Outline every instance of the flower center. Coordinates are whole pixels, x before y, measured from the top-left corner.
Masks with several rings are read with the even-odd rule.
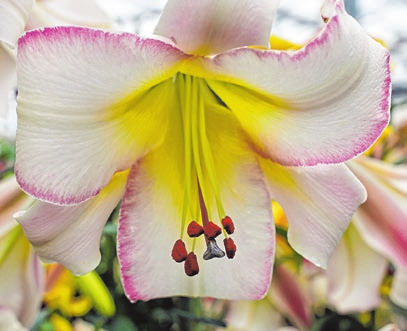
[[[184,163],[185,179],[184,198],[180,237],[175,243],[172,252],[172,258],[177,262],[184,262],[185,273],[189,276],[193,276],[199,273],[199,267],[195,251],[197,238],[203,236],[206,246],[206,250],[203,254],[203,259],[208,260],[227,256],[230,260],[235,256],[236,248],[232,238],[227,237],[234,232],[234,224],[231,218],[226,215],[222,202],[217,180],[212,152],[207,136],[205,112],[205,107],[209,104],[218,104],[218,100],[208,86],[204,79],[182,74],[178,74],[174,79],[179,95],[180,108],[182,113],[184,144]],[[224,251],[218,246],[216,238],[223,233]],[[184,241],[185,231],[190,239]],[[216,205],[216,216],[211,207]],[[190,246],[189,253],[186,246]]]

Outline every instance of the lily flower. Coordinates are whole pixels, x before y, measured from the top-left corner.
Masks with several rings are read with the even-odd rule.
[[[367,149],[388,123],[390,88],[389,53],[369,37],[355,20],[345,12],[343,0],[326,0],[321,7],[324,27],[313,40],[297,51],[273,51],[267,47],[276,1],[262,0],[189,1],[169,0],[155,31],[157,39],[143,38],[127,33],[114,33],[78,27],[59,27],[27,32],[19,41],[18,64],[18,121],[15,171],[20,185],[28,193],[41,200],[16,217],[41,258],[60,262],[76,274],[90,272],[100,261],[99,243],[102,229],[113,208],[122,199],[118,233],[118,254],[124,288],[131,301],[178,295],[201,296],[235,299],[258,299],[266,294],[270,282],[274,252],[274,227],[270,202],[272,197],[284,207],[290,223],[288,238],[295,249],[317,265],[325,266],[357,206],[365,200],[365,190],[343,163]]]
[[[387,270],[389,260],[396,267],[396,280],[390,294],[398,302],[407,302],[407,297],[405,292],[399,284],[403,284],[403,271],[407,266],[407,214],[406,200],[407,192],[407,165],[394,165],[384,161],[362,155],[348,162],[348,166],[364,185],[368,193],[368,199],[356,211],[351,224],[333,255],[327,269],[329,288],[328,301],[337,310],[342,313],[361,311],[367,311],[375,308],[381,303],[380,288]]]

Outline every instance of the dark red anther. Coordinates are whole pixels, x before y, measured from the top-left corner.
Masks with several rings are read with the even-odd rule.
[[[229,259],[233,259],[235,255],[237,249],[235,244],[232,238],[226,238],[223,240],[226,252],[226,254]]]
[[[190,252],[187,256],[184,266],[185,274],[189,276],[193,276],[198,274],[199,272],[199,268],[196,255],[192,252]]]
[[[209,222],[205,225],[204,230],[205,235],[209,240],[215,238],[219,235],[220,235],[222,231],[220,227],[214,223],[213,222]]]
[[[234,224],[232,220],[229,216],[227,216],[222,219],[222,224],[225,230],[229,235],[234,233],[235,228]]]
[[[186,260],[187,258],[187,251],[184,242],[180,239],[178,239],[175,243],[172,250],[172,258],[177,262],[182,262]]]
[[[204,228],[199,224],[195,221],[193,221],[188,225],[187,232],[190,238],[191,237],[198,237],[204,233]]]

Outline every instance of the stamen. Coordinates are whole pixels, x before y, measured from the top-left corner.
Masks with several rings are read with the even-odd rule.
[[[234,224],[232,220],[229,216],[227,216],[222,219],[222,224],[224,228],[228,235],[233,234],[235,229]]]
[[[188,226],[187,231],[187,235],[188,233],[189,237],[198,237],[204,233],[204,228],[199,224],[195,221],[192,221]]]
[[[212,222],[208,222],[204,227],[204,231],[205,235],[209,241],[210,240],[216,238],[217,236],[221,234],[222,231],[220,227],[214,223]]]
[[[204,260],[208,260],[217,257],[215,258],[220,258],[225,256],[225,254],[218,246],[215,240],[213,239],[207,241],[207,249],[204,254],[203,257]]]
[[[226,254],[229,259],[233,259],[235,255],[237,249],[235,244],[232,238],[226,238],[223,240],[226,252]]]
[[[191,276],[197,275],[199,272],[199,268],[196,255],[192,252],[190,252],[187,256],[186,261],[185,259],[184,270],[186,275]]]
[[[185,243],[180,239],[178,239],[175,243],[172,250],[172,257],[175,261],[179,263],[185,261],[187,258],[187,251],[185,245]]]
[[[185,176],[180,238],[176,241],[172,250],[172,258],[177,262],[184,262],[184,268],[186,275],[193,276],[199,273],[199,265],[195,254],[196,238],[204,234],[207,248],[203,256],[204,260],[223,257],[227,255],[230,260],[235,256],[236,246],[228,236],[234,233],[235,227],[231,217],[227,216],[222,204],[213,152],[211,148],[206,125],[206,108],[210,99],[215,97],[204,79],[178,73],[174,81],[178,84],[179,93],[178,97],[181,111],[184,145],[184,172]],[[187,252],[183,238],[186,230],[189,237],[193,238],[190,253]],[[218,246],[215,240],[221,233],[226,239],[224,241],[225,251]],[[218,217],[212,218],[216,204]],[[215,224],[209,220],[216,221],[221,220],[222,226]],[[187,225],[188,219],[193,220]]]

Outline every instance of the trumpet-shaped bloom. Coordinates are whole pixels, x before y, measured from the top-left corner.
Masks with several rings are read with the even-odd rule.
[[[352,171],[360,180],[366,188],[368,193],[368,198],[366,202],[358,208],[354,218],[354,223],[359,232],[370,246],[398,266],[407,267],[407,234],[405,230],[407,226],[407,206],[406,202],[407,190],[407,165],[395,165],[379,160],[363,156],[359,157],[347,164]]]
[[[42,201],[17,217],[40,257],[63,263],[76,273],[84,273],[95,267],[99,261],[98,239],[109,213],[122,197],[118,234],[118,251],[124,288],[130,300],[178,295],[207,296],[236,299],[254,299],[265,295],[270,282],[274,249],[274,228],[269,199],[275,198],[286,210],[290,224],[289,239],[294,248],[313,262],[324,266],[358,205],[366,198],[364,189],[342,162],[362,152],[372,144],[387,124],[390,91],[389,56],[386,50],[367,36],[355,20],[345,13],[343,1],[326,0],[321,11],[326,25],[308,45],[294,52],[268,50],[269,34],[276,3],[272,1],[186,1],[170,0],[166,6],[156,29],[158,39],[144,39],[128,33],[118,34],[76,27],[61,27],[28,32],[19,42],[18,65],[19,84],[16,174],[21,187]]]
[[[333,255],[328,266],[329,292],[328,302],[342,313],[370,310],[378,306],[381,301],[379,290],[386,272],[388,261],[392,262],[396,268],[396,279],[392,293],[398,302],[407,302],[407,297],[403,285],[403,271],[406,267],[407,257],[407,236],[405,230],[407,226],[407,208],[406,204],[407,184],[407,167],[403,165],[393,165],[384,161],[362,156],[346,163],[367,189],[368,197],[365,203],[360,206],[353,217],[352,226],[348,229]]]

